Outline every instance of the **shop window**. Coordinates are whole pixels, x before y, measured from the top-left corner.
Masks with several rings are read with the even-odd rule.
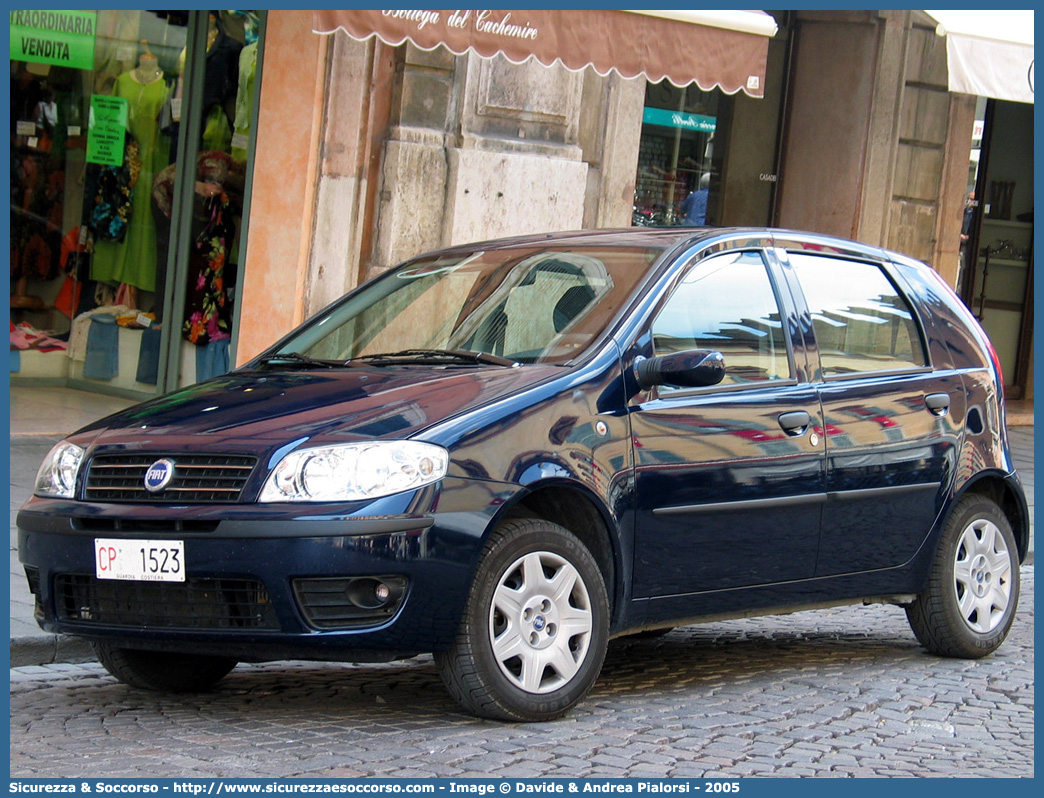
[[[632,223],[639,226],[685,225],[696,226],[712,223],[708,216],[708,206],[713,182],[715,182],[714,145],[718,122],[719,91],[704,92],[695,84],[680,89],[667,81],[647,86],[639,153],[639,160]]]
[[[190,22],[206,12],[123,10],[80,12],[11,12],[12,43],[11,82],[11,275],[12,377],[45,377],[79,387],[146,395],[173,385],[160,361],[161,352],[229,338],[236,247],[252,112],[259,15],[252,12],[213,12],[202,96],[186,92],[185,67],[191,61]],[[175,215],[174,186],[183,118],[190,106],[204,111],[197,136],[200,159],[197,208]],[[171,262],[171,237],[184,226],[193,226],[191,252]],[[69,48],[46,46],[58,29],[68,35]],[[205,375],[186,367],[182,380],[192,382]],[[194,319],[197,305],[205,337]],[[228,359],[209,359],[220,368]],[[195,291],[202,282],[204,297]]]

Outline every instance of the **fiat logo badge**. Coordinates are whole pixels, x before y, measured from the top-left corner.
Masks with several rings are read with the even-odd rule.
[[[174,476],[175,464],[172,460],[164,458],[153,463],[146,472],[144,479],[144,488],[151,493],[156,493],[161,491],[168,486]]]

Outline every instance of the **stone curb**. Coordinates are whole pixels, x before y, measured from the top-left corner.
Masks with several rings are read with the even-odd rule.
[[[36,636],[13,637],[10,641],[10,668],[91,661],[96,659],[91,644],[82,638],[42,633]]]

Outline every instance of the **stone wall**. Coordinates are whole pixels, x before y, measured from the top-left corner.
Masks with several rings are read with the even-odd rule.
[[[935,34],[934,21],[919,11],[803,12],[799,15],[795,60],[781,178],[779,224],[847,237],[892,249],[925,261],[937,269],[953,286],[956,280],[974,105],[970,99],[947,92],[945,40]]]

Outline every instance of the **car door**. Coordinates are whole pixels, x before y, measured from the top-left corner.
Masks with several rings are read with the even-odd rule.
[[[820,253],[794,252],[779,254],[788,260],[810,313],[821,380],[818,384],[824,416],[828,501],[825,505],[817,577],[895,567],[908,561],[921,546],[943,504],[952,479],[959,432],[954,420],[963,418],[964,396],[960,375],[931,363],[924,329],[915,308],[886,264]]]
[[[800,332],[793,320],[791,296],[760,250],[709,256],[687,267],[653,315],[644,336],[647,350],[653,356],[688,350],[712,350],[724,354],[725,376],[720,384],[695,390],[662,386],[639,393],[630,406],[636,469],[636,510],[633,594],[636,598],[673,596],[807,578],[814,574],[824,490],[824,454],[817,430],[822,424],[818,393],[807,380]]]

